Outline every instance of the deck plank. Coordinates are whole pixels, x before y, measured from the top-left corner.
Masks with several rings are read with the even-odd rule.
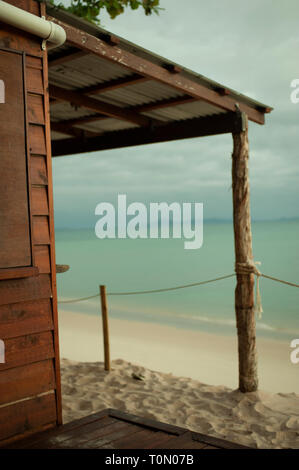
[[[66,432],[61,433],[57,435],[53,435],[43,440],[32,445],[31,448],[40,448],[41,445],[48,449],[61,448],[72,448],[77,447],[94,437],[95,438],[110,433],[107,429],[114,425],[118,425],[122,424],[108,416],[103,416],[100,420],[87,424],[83,427],[77,427]],[[112,432],[116,429],[113,427],[111,431]],[[84,432],[81,430],[84,429]]]
[[[154,448],[158,449],[162,449],[164,448],[171,449],[200,449],[204,448],[206,444],[201,442],[197,442],[192,439],[192,435],[190,431],[186,431],[185,433],[180,435],[164,444],[164,443],[159,444]],[[165,446],[166,443],[166,448]]]
[[[31,448],[37,444],[37,443],[41,443],[52,437],[60,435],[65,433],[72,429],[83,427],[87,424],[97,421],[100,428],[101,424],[101,418],[108,416],[108,410],[106,409],[96,413],[70,422],[61,426],[56,427],[56,428],[39,433],[31,435],[27,438],[17,441],[9,446],[9,448],[20,448],[24,449],[27,448]]]
[[[155,431],[147,429],[141,429],[132,435],[126,436],[113,442],[113,449],[126,449],[130,448],[139,449],[144,449],[146,444],[156,439],[159,431]]]
[[[130,442],[134,442],[134,437],[136,434],[141,432],[140,427],[133,424],[126,423],[126,425],[121,429],[111,434],[104,436],[101,438],[89,441],[83,444],[80,448],[85,449],[116,449],[120,448],[115,445],[115,441],[121,444],[122,439],[129,439]],[[124,448],[130,448],[129,446]]]
[[[102,411],[55,428],[29,437],[10,446],[10,448],[59,449],[182,449],[234,449],[246,447],[220,439],[193,432],[183,428],[171,425],[112,409],[107,409]]]

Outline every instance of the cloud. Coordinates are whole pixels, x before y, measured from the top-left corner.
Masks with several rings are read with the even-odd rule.
[[[298,135],[299,105],[290,103],[291,80],[299,77],[297,52],[299,44],[297,19],[299,12],[299,3],[295,0],[288,0],[287,6],[278,0],[251,1],[227,0],[223,2],[216,0],[205,1],[201,0],[160,0],[161,6],[166,9],[158,16],[146,17],[140,12],[128,12],[113,21],[103,14],[103,25],[109,30],[158,54],[175,61],[225,85],[274,107],[274,111],[266,117],[266,126],[250,125],[250,169],[252,193],[252,215],[257,218],[298,217],[297,203],[299,190]],[[57,225],[73,224],[75,217],[77,225],[91,223],[95,206],[99,201],[115,201],[118,193],[126,193],[131,200],[146,202],[159,200],[174,201],[192,200],[206,203],[205,217],[231,218],[231,161],[232,141],[231,136],[226,135],[93,153],[53,159],[55,207]]]

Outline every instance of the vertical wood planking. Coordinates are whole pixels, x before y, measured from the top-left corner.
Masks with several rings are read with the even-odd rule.
[[[33,241],[35,245],[46,245],[50,244],[50,237],[49,228],[48,217],[46,216],[34,216],[33,219]]]
[[[34,248],[35,262],[37,267],[38,267],[40,274],[46,274],[51,272],[50,263],[50,254],[48,245],[36,245]]]
[[[50,252],[51,273],[52,293],[52,305],[53,311],[54,333],[55,364],[56,378],[56,393],[57,415],[57,423],[62,425],[62,411],[61,388],[60,363],[59,345],[58,326],[58,314],[57,297],[56,274],[55,242],[54,216],[53,193],[52,164],[51,153],[51,141],[50,118],[49,92],[48,73],[48,58],[47,51],[44,51],[43,56],[43,75],[45,116],[46,153],[47,157],[48,191],[49,217],[50,241],[51,239]],[[44,4],[40,4],[41,12],[41,16],[46,16],[46,5]]]
[[[8,280],[0,281],[0,338],[4,338],[6,344],[7,362],[0,366],[0,440],[15,439],[46,426],[51,426],[62,422],[61,403],[57,307],[54,238],[51,156],[47,68],[47,52],[42,52],[40,39],[4,24],[0,31],[0,47],[9,47],[26,53],[25,81],[28,127],[28,148],[29,154],[28,177],[30,181],[30,199],[32,214],[33,259],[39,270],[39,275],[34,278]],[[39,16],[45,15],[45,6],[33,0],[8,0],[9,3]],[[32,396],[53,391],[50,395],[27,399]],[[24,400],[14,404],[8,404],[15,400]]]
[[[47,173],[46,161],[46,157],[42,155],[37,155],[31,154],[30,162],[31,180],[31,184],[36,185],[46,185],[48,184]]]
[[[48,198],[47,191],[46,187],[38,186],[33,186],[32,189],[32,214],[35,215],[48,215],[49,213]]]

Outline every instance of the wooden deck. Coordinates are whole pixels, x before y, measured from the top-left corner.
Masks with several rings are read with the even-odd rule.
[[[220,439],[189,431],[182,428],[147,419],[112,409],[107,409],[100,412],[66,424],[54,429],[33,435],[26,439],[11,444],[8,448],[59,449],[245,449],[246,447]]]

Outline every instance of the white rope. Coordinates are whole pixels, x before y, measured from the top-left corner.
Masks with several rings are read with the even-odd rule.
[[[99,293],[97,294],[92,296],[79,298],[75,299],[66,300],[62,301],[58,301],[59,304],[63,304],[74,303],[83,301],[98,297],[100,295]]]
[[[110,296],[116,296],[131,295],[146,294],[163,292],[176,290],[180,289],[189,288],[205,284],[214,282],[235,276],[235,274],[231,274],[208,280],[194,283],[190,284],[167,288],[158,289],[152,290],[139,291],[125,292],[109,292],[105,295]],[[98,297],[101,294],[95,294],[97,295],[86,297],[80,298],[72,300],[59,301],[58,303],[73,303],[87,300]]]
[[[282,280],[265,274],[261,273],[261,277],[263,277],[272,280],[276,282],[283,283],[283,284],[299,288],[299,284],[294,283]]]
[[[236,263],[235,268],[235,272],[237,274],[254,274],[256,277],[256,286],[255,303],[254,308],[259,318],[261,318],[263,311],[261,299],[260,287],[259,282],[261,277],[262,277],[291,286],[299,288],[298,284],[286,281],[261,273],[257,267],[262,262],[255,262],[253,260],[242,263]],[[170,291],[198,286],[205,284],[214,282],[235,276],[235,274],[224,275],[210,280],[184,285],[174,287],[151,290],[142,291],[122,292],[108,292],[107,295],[112,296],[134,295],[156,293]],[[84,301],[98,297],[101,294],[97,294],[92,296],[73,299],[61,301],[58,301],[59,304],[63,304],[74,303]]]
[[[185,285],[182,285],[174,287],[143,291],[121,292],[114,292],[108,293],[106,294],[112,296],[131,295],[143,294],[156,293],[170,291],[181,289],[188,288],[214,282],[228,278],[232,277],[236,274],[231,274],[227,275],[216,278],[209,280],[199,282]]]

